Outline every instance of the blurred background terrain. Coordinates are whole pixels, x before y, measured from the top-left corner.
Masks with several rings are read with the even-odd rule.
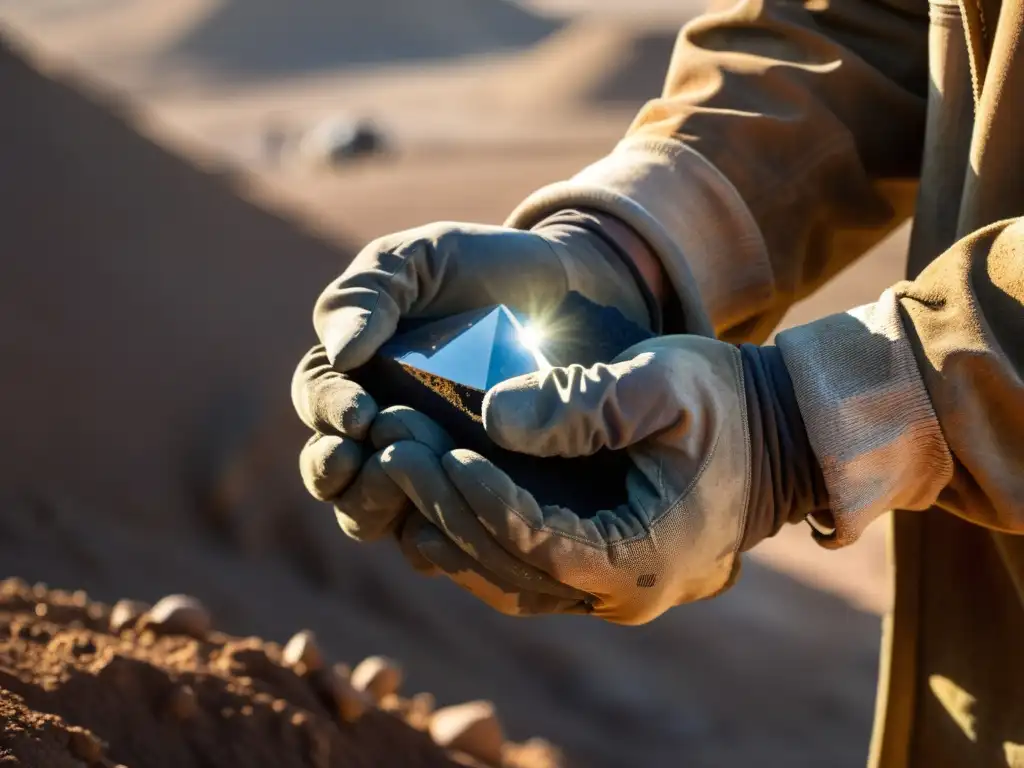
[[[717,601],[681,608],[642,628],[622,628],[574,618],[516,620],[497,615],[444,582],[418,579],[389,545],[357,547],[337,532],[329,507],[306,500],[294,463],[304,437],[287,397],[291,370],[313,338],[309,312],[320,289],[366,240],[437,219],[499,222],[530,190],[572,174],[610,149],[645,100],[658,94],[679,25],[701,11],[701,4],[663,0],[358,0],[177,0],[0,0],[0,99],[0,214],[5,278],[0,285],[0,343],[5,379],[0,408],[0,575],[40,580],[109,600],[186,592],[202,597],[228,631],[280,640],[307,626],[341,659],[381,652],[403,660],[411,689],[432,691],[442,703],[480,697],[494,699],[512,737],[548,737],[586,766],[860,766],[865,758],[872,714],[880,622],[889,598],[881,521],[855,547],[835,553],[819,550],[802,527],[789,528],[751,555],[739,585]],[[905,228],[787,316],[787,325],[872,300],[903,271]]]

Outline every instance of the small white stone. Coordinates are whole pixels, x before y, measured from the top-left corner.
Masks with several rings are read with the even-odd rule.
[[[139,626],[153,631],[159,634],[171,634],[186,635],[203,640],[212,627],[212,620],[209,613],[198,599],[185,595],[175,594],[163,597],[140,619]]]
[[[392,659],[382,656],[372,656],[365,659],[351,672],[351,685],[358,690],[367,692],[378,702],[390,694],[397,694],[402,684],[403,674],[400,665]]]
[[[149,605],[143,602],[129,599],[123,599],[114,604],[110,614],[109,623],[110,631],[114,634],[118,634],[124,629],[133,627],[138,619],[149,609]]]
[[[413,727],[419,730],[426,730],[429,726],[430,721],[433,715],[436,703],[433,694],[426,692],[421,692],[412,696],[408,702],[407,709],[405,716],[407,722]]]
[[[309,630],[302,630],[291,637],[282,652],[282,659],[285,665],[293,668],[301,665],[305,674],[316,672],[322,669],[324,665],[324,661],[314,633]]]
[[[479,700],[443,708],[436,711],[431,720],[429,731],[434,742],[444,749],[460,751],[491,765],[500,765],[505,737],[492,701]]]
[[[327,682],[339,717],[342,722],[351,724],[356,722],[373,706],[373,702],[369,695],[353,687],[350,681],[347,668],[342,664],[335,664],[325,673],[329,676]]]

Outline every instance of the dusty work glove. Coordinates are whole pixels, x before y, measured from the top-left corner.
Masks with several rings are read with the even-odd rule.
[[[298,415],[314,433],[300,455],[300,468],[306,487],[316,498],[333,502],[341,528],[354,539],[371,540],[401,529],[400,524],[410,501],[382,470],[378,450],[398,440],[413,440],[439,453],[452,447],[445,433],[426,417],[407,408],[392,408],[379,415],[377,405],[368,393],[343,374],[363,364],[391,337],[402,318],[442,317],[499,303],[532,313],[555,308],[571,289],[599,304],[613,306],[639,325],[657,330],[658,317],[653,300],[619,248],[620,241],[606,235],[601,216],[579,211],[564,211],[528,231],[468,224],[439,223],[382,238],[363,249],[341,276],[324,291],[316,305],[313,322],[321,342],[302,359],[292,380],[292,399]]]
[[[782,357],[775,347],[736,346],[697,336],[663,336],[632,347],[613,364],[555,369],[506,381],[487,392],[483,417],[488,434],[502,447],[538,456],[582,456],[604,447],[628,451],[633,463],[627,481],[629,503],[585,518],[564,507],[540,507],[528,492],[515,486],[497,466],[464,449],[434,455],[423,443],[399,442],[383,453],[383,469],[406,492],[433,527],[421,530],[414,545],[420,554],[461,585],[503,612],[519,614],[544,611],[589,612],[615,623],[646,623],[673,606],[713,596],[727,588],[738,574],[740,553],[789,523],[828,507],[821,471],[810,447]],[[547,581],[528,595],[490,566],[494,551],[583,595],[578,603],[542,600]]]

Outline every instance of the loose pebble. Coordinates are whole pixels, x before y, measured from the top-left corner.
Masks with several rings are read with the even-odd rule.
[[[17,577],[5,579],[0,583],[0,594],[8,595],[23,594],[30,592],[31,588],[24,579]]]
[[[140,619],[140,625],[162,634],[186,635],[203,640],[212,627],[211,615],[197,598],[185,595],[176,594],[163,597]]]
[[[500,765],[502,750],[505,739],[502,727],[497,717],[493,703],[483,700],[479,700],[443,708],[436,711],[431,719],[429,731],[434,742],[443,748],[460,751],[491,765]]]
[[[324,660],[313,631],[304,630],[295,634],[284,647],[282,654],[283,661],[286,666],[294,668],[301,667],[300,672],[304,674],[308,674],[320,671],[324,666]]]
[[[114,604],[110,614],[109,623],[110,631],[114,634],[118,634],[124,629],[132,629],[140,617],[149,609],[149,605],[143,602],[129,599],[123,599]]]
[[[566,768],[567,762],[564,753],[548,741],[538,738],[534,738],[525,742],[505,745],[502,752],[503,765],[509,768]]]
[[[405,718],[409,725],[418,730],[426,730],[428,727],[435,708],[435,697],[430,692],[421,692],[414,695],[408,700]]]
[[[358,690],[368,692],[378,703],[390,694],[397,694],[401,686],[403,677],[401,667],[393,660],[383,656],[372,656],[365,659],[356,666],[351,675],[351,684]]]
[[[365,692],[357,689],[351,684],[345,665],[334,665],[327,671],[328,679],[328,689],[333,700],[339,717],[342,722],[351,724],[357,722],[373,705],[373,699]]]
[[[383,711],[391,713],[401,713],[404,709],[404,703],[400,697],[396,694],[389,694],[381,698],[378,704],[380,709]]]

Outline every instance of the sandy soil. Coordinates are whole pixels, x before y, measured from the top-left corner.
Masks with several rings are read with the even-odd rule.
[[[430,53],[342,63],[314,57],[302,68],[239,68],[239,51],[221,57],[210,29],[242,3],[91,0],[87,3],[0,1],[0,14],[33,53],[0,55],[0,85],[11,120],[0,121],[0,210],[10,266],[0,290],[0,348],[8,372],[0,418],[0,562],[7,574],[88,592],[105,601],[186,592],[201,597],[226,631],[284,642],[297,627],[312,627],[336,659],[384,653],[404,660],[411,688],[433,692],[441,704],[491,697],[514,738],[549,737],[581,765],[862,765],[870,726],[879,625],[888,597],[881,524],[852,550],[826,554],[795,526],[758,549],[737,587],[720,600],[675,611],[646,627],[626,629],[567,618],[521,621],[495,615],[443,582],[416,579],[388,546],[355,547],[337,533],[329,509],[306,501],[293,467],[302,434],[285,395],[292,367],[311,338],[308,310],[321,285],[340,270],[360,243],[381,233],[437,219],[497,221],[531,189],[570,174],[611,147],[643,99],[656,93],[675,24],[693,10],[654,2],[563,18],[502,7],[499,25],[479,16],[472,22],[492,36],[488,50],[458,49],[455,30],[435,24]],[[266,128],[282,123],[295,132],[338,112],[375,116],[396,143],[397,154],[332,172],[273,162],[260,149]],[[900,235],[787,316],[791,323],[871,299],[903,269]],[[132,107],[92,89],[73,70],[133,95]],[[372,19],[338,16],[347,36],[380,32]]]
[[[406,698],[391,690],[379,698],[353,686],[361,684],[348,665],[328,660],[308,647],[300,657],[290,658],[279,645],[253,637],[237,638],[209,629],[195,630],[195,617],[176,626],[153,621],[158,610],[125,621],[123,608],[90,601],[84,592],[49,591],[13,580],[0,582],[0,763],[35,768],[55,766],[144,766],[176,768],[211,768],[308,766],[315,768],[396,765],[427,768],[448,768],[480,762],[467,753],[443,750],[430,739],[432,721],[446,714],[436,712],[429,697]],[[506,768],[556,768],[560,756],[541,743],[504,743],[498,763]],[[133,611],[143,612],[151,607],[139,604]]]

